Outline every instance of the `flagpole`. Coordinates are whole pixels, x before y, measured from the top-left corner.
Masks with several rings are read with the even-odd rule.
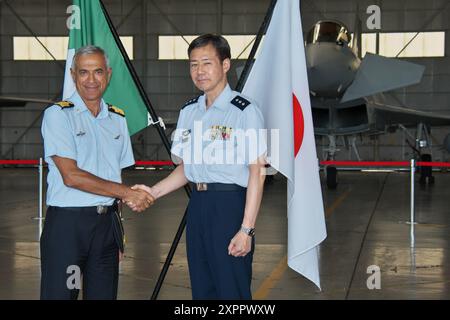
[[[243,70],[236,86],[235,91],[241,92],[244,86],[253,64],[255,55],[261,41],[263,34],[265,34],[269,25],[277,0],[272,0],[267,11],[264,19],[260,27],[254,43],[250,53]]]
[[[144,89],[132,64],[124,47],[108,13],[102,1],[103,0],[99,0],[102,9],[109,27],[121,53],[134,81],[149,113],[150,113],[152,120],[154,121],[158,119],[157,115]],[[170,156],[170,143],[164,132],[164,131],[160,125],[156,126],[156,127],[166,149]]]
[[[132,65],[127,53],[121,42],[118,34],[106,9],[102,1],[103,0],[99,0],[103,12],[109,27],[127,66],[140,94],[151,117],[154,120],[159,119],[143,87],[133,66]],[[186,224],[187,210],[186,208],[183,216],[173,241],[162,270],[158,278],[158,280],[151,297],[151,300],[155,300],[157,297],[163,283],[169,267],[172,260]],[[169,155],[170,155],[170,143],[161,126],[157,124],[156,128],[161,139]],[[184,188],[189,198],[190,197],[191,191],[188,185],[185,185]]]

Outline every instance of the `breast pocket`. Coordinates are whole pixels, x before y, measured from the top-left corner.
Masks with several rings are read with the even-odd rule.
[[[76,144],[77,159],[78,165],[81,165],[85,163],[88,156],[95,152],[96,148],[95,141],[92,136],[83,130],[77,130],[74,135],[74,139]]]
[[[230,140],[225,141],[221,140],[215,140],[210,142],[206,142],[204,146],[203,155],[206,164],[227,164],[227,165],[236,163],[236,145],[234,141]]]
[[[239,157],[240,157],[238,148],[238,144],[236,140],[232,139],[223,142],[224,156],[224,158],[225,164],[230,165],[235,165],[239,163]]]
[[[121,158],[124,142],[124,138],[123,134],[119,133],[114,133],[112,136],[112,146],[114,154],[120,159],[120,156]]]
[[[193,142],[192,137],[193,136],[189,135],[182,138],[178,144],[175,149],[176,149],[174,153],[175,154],[181,158],[185,164],[192,164],[194,160],[192,151],[193,149]]]
[[[242,165],[246,164],[246,160],[245,162],[246,156],[246,144],[236,142],[235,145],[236,160],[236,164],[241,165]]]

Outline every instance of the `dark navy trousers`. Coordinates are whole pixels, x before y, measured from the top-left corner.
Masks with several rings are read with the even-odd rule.
[[[113,209],[109,209],[107,213],[98,214],[94,208],[66,208],[50,206],[47,211],[45,223],[40,243],[41,253],[41,299],[56,299],[60,300],[77,299],[79,290],[75,288],[69,289],[67,283],[70,276],[76,273],[68,266],[77,266],[82,274],[83,299],[116,299],[118,284],[119,258],[118,254],[119,248],[113,233]],[[69,281],[74,285],[74,281]]]
[[[193,191],[188,207],[186,232],[187,252],[193,299],[251,299],[252,262],[254,249],[254,239],[252,243],[252,250],[244,257],[234,257],[228,254],[228,247],[231,240],[240,229],[244,214],[246,195],[246,188],[236,191]]]

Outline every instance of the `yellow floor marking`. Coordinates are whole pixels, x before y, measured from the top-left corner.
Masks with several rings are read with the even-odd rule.
[[[258,289],[253,295],[253,299],[257,300],[261,300],[266,299],[270,291],[276,284],[279,281],[286,270],[288,266],[287,265],[287,255],[285,255],[271,273],[263,282]]]
[[[348,190],[337,198],[330,207],[327,207],[325,211],[325,217],[327,218],[331,216],[331,215],[342,202],[347,198],[351,191],[351,189],[348,189]]]
[[[269,294],[271,289],[274,288],[285,272],[288,267],[287,262],[287,255],[285,255],[279,262],[270,274],[263,282],[256,291],[253,295],[253,299],[258,300],[263,300],[267,298]],[[349,189],[335,200],[331,206],[326,208],[325,213],[325,217],[328,218],[345,199],[350,193],[351,189]]]

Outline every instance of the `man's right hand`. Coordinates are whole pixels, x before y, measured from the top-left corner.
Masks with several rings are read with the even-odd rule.
[[[134,190],[130,188],[126,196],[122,199],[132,210],[137,212],[141,212],[148,208],[148,207],[154,203],[154,198],[148,193],[142,190],[138,189]]]

